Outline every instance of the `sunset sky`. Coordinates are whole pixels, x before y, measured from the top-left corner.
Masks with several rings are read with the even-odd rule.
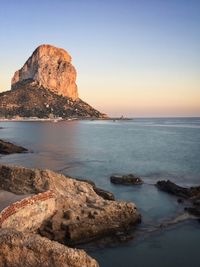
[[[2,0],[0,4],[0,91],[9,90],[11,79],[15,71],[20,68],[38,45],[43,44],[51,44],[65,49],[72,55],[73,63],[77,70],[78,76],[77,82],[81,98],[101,111],[111,116],[121,115],[134,117],[167,116],[200,116],[200,0],[34,0],[30,1],[24,0]]]

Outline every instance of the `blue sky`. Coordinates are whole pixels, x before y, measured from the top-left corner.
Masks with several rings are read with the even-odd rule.
[[[80,97],[102,111],[110,115],[145,116],[200,116],[200,0],[194,0],[106,0],[36,0],[32,1],[16,0],[1,0],[0,11],[0,41],[1,45],[0,58],[0,91],[10,90],[10,82],[15,70],[20,68],[38,45],[46,43],[64,48],[72,55],[73,61],[78,73],[78,83]]]

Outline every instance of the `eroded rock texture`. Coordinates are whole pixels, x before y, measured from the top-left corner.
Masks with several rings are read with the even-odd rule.
[[[31,234],[19,232],[13,229],[2,229],[0,232],[0,267],[40,267],[97,267],[99,266],[97,262],[89,256],[82,250],[74,249],[67,247],[56,242],[48,240],[48,239],[35,234]]]
[[[75,244],[87,242],[94,239],[103,237],[107,235],[111,235],[119,231],[125,231],[135,224],[140,221],[140,215],[135,205],[135,204],[122,201],[117,201],[107,200],[98,195],[94,190],[92,185],[87,182],[82,182],[48,170],[30,169],[19,167],[0,165],[0,189],[13,192],[17,194],[32,194],[51,190],[54,192],[56,200],[56,211],[52,217],[45,221],[38,231],[42,235],[65,244]]]
[[[29,81],[31,83],[35,83],[35,87],[40,87],[47,88],[55,93],[71,98],[74,100],[78,99],[78,92],[76,82],[76,71],[74,67],[71,63],[71,56],[63,49],[55,47],[51,45],[41,45],[34,51],[30,58],[26,61],[24,65],[20,70],[16,71],[12,80],[12,89],[20,88],[25,81]]]

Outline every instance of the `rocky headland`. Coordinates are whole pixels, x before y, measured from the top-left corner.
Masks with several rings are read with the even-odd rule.
[[[83,252],[68,248],[68,246],[73,246],[95,240],[107,236],[117,235],[118,232],[125,233],[141,220],[141,216],[134,204],[121,201],[108,200],[108,196],[94,190],[95,186],[86,181],[80,181],[48,170],[30,169],[20,167],[5,165],[0,165],[0,190],[11,192],[20,195],[29,195],[29,197],[12,204],[0,213],[0,254],[2,258],[3,266],[20,266],[21,258],[21,253],[33,255],[29,264],[29,260],[26,266],[98,266],[97,263]],[[42,259],[42,253],[46,259],[52,252],[52,257],[45,261],[45,265],[38,265]],[[12,259],[10,255],[11,250],[16,251],[16,257]],[[15,259],[17,265],[12,265],[9,261]],[[58,242],[66,246],[62,246],[50,240]],[[81,261],[83,256],[83,261],[82,265],[78,265]],[[42,250],[39,244],[44,244]],[[61,258],[62,250],[64,254]],[[61,252],[58,251],[61,247]]]
[[[40,45],[33,53],[25,63],[21,69],[15,72],[11,82],[11,90],[0,94],[0,117],[5,118],[11,118],[15,117],[26,118],[32,117],[45,118],[55,118],[60,117],[64,119],[73,118],[83,119],[86,118],[94,118],[98,119],[106,118],[107,116],[98,111],[79,98],[78,93],[78,89],[76,83],[76,70],[71,61],[71,56],[63,49],[48,45]]]

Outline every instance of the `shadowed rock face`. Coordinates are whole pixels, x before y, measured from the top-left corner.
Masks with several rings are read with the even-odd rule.
[[[82,250],[74,249],[67,247],[58,243],[47,239],[38,235],[32,235],[19,232],[13,229],[2,229],[0,232],[0,267],[19,267],[23,266],[30,267],[83,267],[97,267],[99,266],[97,262],[89,256]]]
[[[9,155],[7,154],[20,153],[28,152],[28,150],[26,148],[12,144],[12,143],[4,141],[0,139],[0,154]]]
[[[161,190],[174,195],[178,197],[181,197],[181,199],[178,199],[178,202],[181,203],[183,202],[184,203],[182,199],[187,199],[191,206],[189,207],[185,207],[185,210],[194,215],[198,217],[200,217],[200,186],[193,187],[187,188],[177,185],[169,180],[165,181],[166,180],[162,180],[157,182],[156,186]]]
[[[31,81],[31,83],[36,83],[38,87],[47,88],[55,93],[68,97],[74,100],[78,99],[78,92],[76,82],[76,71],[74,67],[71,63],[71,56],[63,49],[59,48],[49,45],[41,45],[35,50],[31,56],[20,70],[16,71],[12,80],[12,89],[20,88],[24,81]]]

